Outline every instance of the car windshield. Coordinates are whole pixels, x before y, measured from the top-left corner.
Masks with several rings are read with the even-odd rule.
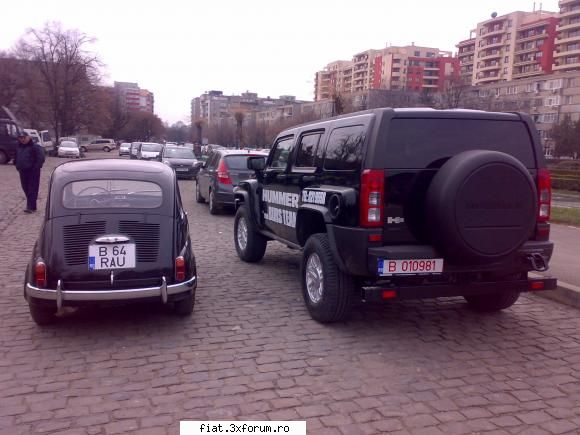
[[[141,147],[141,151],[152,152],[160,152],[162,148],[162,145],[154,143],[143,143]]]
[[[70,209],[126,208],[158,208],[162,203],[163,196],[161,187],[157,184],[152,182],[139,180],[105,179],[94,179],[92,180],[84,180],[69,182],[64,188],[62,196],[63,207]]]
[[[71,141],[63,141],[60,146],[63,148],[78,148],[78,145],[75,143]]]
[[[132,145],[129,143],[122,143],[121,146],[121,148],[128,148]]]
[[[195,159],[195,157],[192,150],[187,148],[165,148],[164,153],[164,157],[171,158],[191,159]]]

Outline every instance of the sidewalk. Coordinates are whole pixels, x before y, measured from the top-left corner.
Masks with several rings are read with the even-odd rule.
[[[550,238],[555,244],[554,254],[550,262],[550,270],[540,275],[548,275],[558,277],[558,289],[553,291],[537,292],[538,295],[564,303],[575,307],[580,308],[580,228],[566,225],[552,224]]]

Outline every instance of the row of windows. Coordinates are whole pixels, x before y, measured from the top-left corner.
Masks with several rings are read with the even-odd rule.
[[[316,166],[316,158],[323,159],[323,169],[328,170],[354,170],[359,167],[362,157],[362,146],[365,135],[365,125],[355,125],[336,128],[331,132],[324,150],[321,141],[325,131],[315,131],[303,133],[298,140],[294,161],[294,167],[301,168],[311,168]],[[290,136],[279,140],[276,144],[274,152],[269,167],[283,169],[287,168],[295,140],[294,136]]]

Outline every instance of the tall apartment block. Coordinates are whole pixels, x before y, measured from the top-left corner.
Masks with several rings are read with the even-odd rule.
[[[138,83],[122,82],[114,82],[114,88],[121,105],[122,110],[127,112],[134,111],[141,111],[150,113],[154,113],[154,94],[144,89],[139,88]]]
[[[315,76],[315,100],[319,101],[330,98],[334,93],[355,93],[375,89],[398,90],[444,90],[446,80],[459,74],[459,64],[457,58],[452,57],[452,53],[433,48],[411,45],[403,47],[389,47],[378,50],[373,49],[355,54],[351,61],[341,60],[330,63],[322,70],[317,72]]]
[[[557,38],[555,42],[554,63],[554,71],[561,72],[580,70],[580,0],[559,0],[560,12],[559,16],[560,20],[557,30]]]
[[[490,19],[477,24],[476,29],[471,31],[471,37],[457,44],[461,75],[465,82],[475,85],[489,84],[552,73],[554,60],[554,53],[559,15],[554,12],[539,11],[529,12],[516,11],[502,16],[494,16]]]

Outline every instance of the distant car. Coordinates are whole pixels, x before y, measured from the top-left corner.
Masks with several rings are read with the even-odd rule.
[[[137,159],[144,160],[160,160],[162,150],[164,146],[158,143],[148,142],[142,142],[137,155]]]
[[[59,146],[57,152],[57,157],[64,157],[81,158],[81,152],[79,147],[77,143],[72,141],[62,141]]]
[[[138,159],[138,157],[141,145],[141,142],[132,142],[131,144],[130,151],[130,155],[129,153],[130,159]]]
[[[0,119],[0,164],[6,164],[15,158],[17,149],[19,142],[17,138],[21,130],[14,120],[6,118],[4,119]]]
[[[234,199],[233,189],[239,182],[254,176],[254,172],[249,170],[247,166],[248,157],[253,156],[267,156],[266,153],[252,153],[242,150],[237,150],[217,149],[212,152],[208,159],[199,170],[196,179],[196,201],[203,204],[207,199],[209,202],[209,210],[211,214],[218,214],[224,206],[235,206]]]
[[[32,318],[39,326],[56,321],[55,312],[65,306],[77,306],[89,304],[106,304],[111,302],[149,300],[172,305],[178,315],[190,315],[193,310],[197,280],[195,259],[190,238],[187,217],[181,202],[175,172],[162,163],[109,159],[69,162],[59,165],[51,176],[45,219],[26,271],[24,294],[29,305]]]
[[[196,159],[192,150],[179,146],[165,146],[162,152],[161,161],[175,170],[177,177],[195,178],[203,162]]]
[[[92,151],[102,151],[109,152],[116,148],[116,142],[112,139],[97,139],[88,143],[80,145],[83,152]]]
[[[131,150],[131,143],[123,142],[119,147],[119,156],[130,156]]]

